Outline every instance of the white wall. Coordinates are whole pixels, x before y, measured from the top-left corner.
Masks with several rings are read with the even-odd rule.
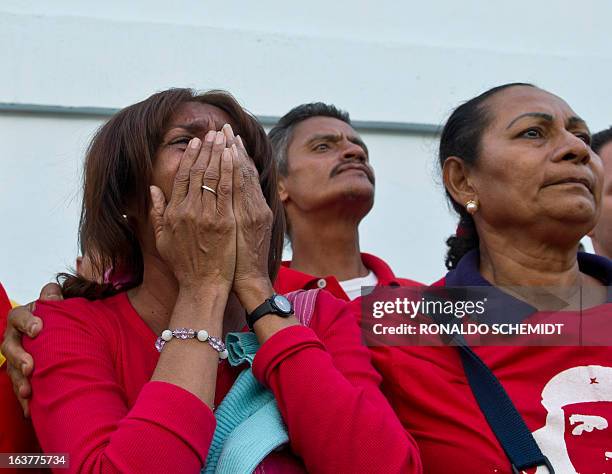
[[[270,1],[225,3],[190,0],[175,1],[93,2],[58,0],[51,2],[4,0],[0,6],[0,102],[79,106],[122,107],[168,86],[188,86],[202,89],[218,87],[232,91],[245,106],[258,115],[281,115],[298,103],[321,99],[348,109],[355,120],[441,123],[454,106],[493,85],[516,80],[533,82],[564,97],[595,131],[612,123],[610,29],[612,3],[604,0],[577,3],[564,0],[496,2],[474,1],[401,2],[385,0],[373,2],[290,2]],[[76,251],[78,168],[86,142],[99,122],[92,119],[36,116],[0,113],[0,223],[0,278],[13,298],[24,301],[33,298],[43,282],[72,262]],[[435,144],[431,138],[411,135],[366,133],[378,178],[376,206],[361,228],[363,248],[387,258],[401,275],[429,282],[442,273],[443,239],[455,229],[439,187],[432,181]]]

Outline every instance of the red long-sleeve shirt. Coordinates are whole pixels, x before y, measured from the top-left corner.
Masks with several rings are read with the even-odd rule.
[[[45,322],[45,328],[36,339],[23,341],[36,362],[33,378],[32,418],[43,450],[47,452],[65,452],[70,455],[70,472],[197,472],[205,461],[215,427],[214,415],[199,398],[174,384],[149,381],[160,356],[154,348],[156,336],[133,309],[126,293],[92,303],[80,298],[57,302],[38,302],[36,312]],[[405,432],[378,388],[381,379],[371,366],[369,352],[361,344],[359,329],[350,310],[345,303],[321,291],[317,301],[311,327],[290,327],[278,332],[263,345],[255,358],[253,369],[255,376],[273,391],[289,432],[291,448],[309,472],[404,472],[421,472],[418,450],[412,438]],[[236,369],[223,362],[218,373],[216,403],[226,394],[241,368]]]

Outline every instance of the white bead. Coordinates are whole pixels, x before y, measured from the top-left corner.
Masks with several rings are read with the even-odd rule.
[[[219,353],[219,358],[223,360],[228,358],[229,353],[228,353],[227,349],[225,349]]]
[[[205,330],[199,330],[197,333],[197,339],[202,342],[204,342],[207,340],[208,340],[209,335],[207,331]]]
[[[162,332],[161,337],[166,342],[171,340],[173,336],[173,334],[171,330],[167,329]]]
[[[318,280],[317,283],[318,288],[325,288],[327,284],[326,280],[322,278]]]

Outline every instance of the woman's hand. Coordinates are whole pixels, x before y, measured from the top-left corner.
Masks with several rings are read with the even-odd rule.
[[[274,293],[268,270],[268,259],[273,219],[273,215],[263,195],[259,181],[259,174],[252,160],[248,155],[240,137],[234,135],[230,125],[224,125],[223,130],[232,153],[234,169],[233,174],[233,206],[236,224],[236,268],[233,281],[233,290],[248,314]]]
[[[222,286],[228,293],[233,283],[236,260],[236,226],[232,205],[232,187],[233,163],[231,151],[225,148],[225,137],[223,133],[211,131],[206,136],[203,144],[198,138],[193,138],[185,151],[175,178],[172,194],[167,204],[161,188],[151,186],[152,209],[150,213],[155,234],[157,248],[161,256],[173,271],[182,290],[196,290],[208,286]],[[215,190],[216,194],[203,188],[203,186]]]

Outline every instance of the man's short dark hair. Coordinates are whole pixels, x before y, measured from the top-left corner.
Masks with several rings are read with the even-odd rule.
[[[591,144],[592,149],[595,153],[599,154],[602,148],[609,143],[612,142],[612,126],[607,129],[601,131],[592,135]]]
[[[337,119],[351,125],[349,114],[333,105],[320,102],[299,105],[292,109],[280,119],[276,125],[271,129],[268,135],[272,145],[274,158],[277,163],[278,169],[281,175],[286,176],[288,172],[288,157],[287,155],[288,147],[292,137],[294,127],[301,122],[309,118],[316,117],[329,117]]]

